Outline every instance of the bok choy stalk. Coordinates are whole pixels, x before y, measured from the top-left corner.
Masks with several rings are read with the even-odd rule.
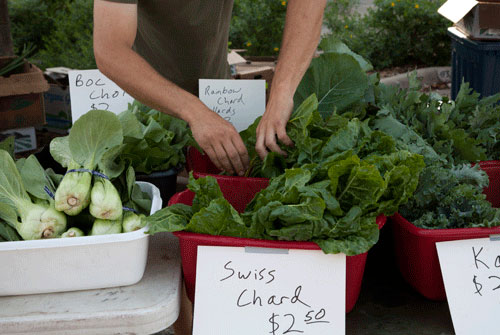
[[[25,188],[20,174],[11,156],[5,150],[0,150],[0,217],[12,227],[16,229],[20,236],[25,240],[56,237],[66,229],[66,218],[64,214],[58,211],[49,203],[41,201],[37,203],[33,203]]]
[[[142,214],[138,215],[132,212],[126,212],[123,218],[123,222],[122,224],[124,233],[125,232],[130,232],[141,229],[145,226],[145,221],[142,219],[146,216]]]
[[[77,237],[84,236],[84,234],[82,230],[76,227],[73,227],[69,229],[61,235],[62,238],[73,237]]]
[[[55,208],[60,211],[64,211],[68,215],[77,215],[90,204],[90,189],[92,177],[91,173],[87,172],[72,172],[65,175],[58,188],[55,194]],[[79,164],[73,162],[68,166],[68,170],[71,170],[80,168]]]
[[[122,232],[122,220],[110,220],[96,219],[92,227],[91,231],[89,235],[100,235],[113,234],[117,234]]]
[[[110,220],[117,220],[121,218],[122,214],[122,203],[118,192],[109,179],[97,177],[94,182],[91,193],[91,201],[89,209],[90,213],[96,218]]]
[[[119,119],[111,112],[99,110],[92,110],[85,114],[76,121],[67,137],[54,139],[50,145],[51,154],[63,167],[67,167],[68,171],[56,191],[55,197],[56,203],[56,209],[64,211],[67,215],[77,215],[92,202],[91,188],[92,172],[99,166],[108,164],[102,159],[115,158],[111,155],[104,155],[107,151],[121,145],[123,141],[123,131]],[[109,190],[109,186],[95,191],[95,199],[105,203],[110,200],[104,196],[98,196],[99,192]],[[117,202],[112,198],[112,205],[117,207]]]

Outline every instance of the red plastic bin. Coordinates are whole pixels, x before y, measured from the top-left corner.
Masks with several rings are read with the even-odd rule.
[[[221,172],[211,161],[206,154],[201,153],[194,147],[191,146],[187,148],[186,161],[186,170],[188,171],[199,172],[209,174],[218,174]]]
[[[320,250],[319,246],[312,242],[280,241],[252,239],[210,235],[186,232],[177,232],[173,233],[179,238],[183,272],[188,298],[194,302],[196,272],[197,248],[200,245],[205,246],[260,247],[290,249]],[[353,308],[359,296],[367,255],[366,253],[355,256],[348,256],[346,259],[346,313],[350,312]],[[221,180],[218,180],[222,191],[230,203],[241,212],[245,206],[254,196],[255,192],[247,188],[242,188],[241,180],[237,189],[241,192],[239,198],[233,198],[227,194],[228,189],[233,195],[237,193]],[[169,204],[181,203],[191,205],[194,197],[194,193],[188,190],[176,194],[170,199]],[[382,215],[377,218],[377,222],[380,230],[386,222],[386,217]],[[238,183],[237,179],[233,178],[233,183]],[[244,203],[238,201],[245,201]]]
[[[398,267],[404,279],[422,295],[428,299],[441,301],[447,299],[435,243],[438,242],[489,237],[492,234],[500,234],[500,227],[488,228],[431,229],[418,228],[400,215],[396,213],[391,219],[395,251]],[[488,199],[494,207],[500,207],[500,161],[488,161],[480,163],[481,168],[486,171],[490,179],[490,184],[484,191]]]

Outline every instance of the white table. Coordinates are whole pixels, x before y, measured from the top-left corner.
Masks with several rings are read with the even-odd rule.
[[[168,233],[161,233],[150,237],[149,253],[148,260],[144,276],[140,282],[131,286],[73,292],[5,297],[0,297],[0,334],[5,335],[50,335],[80,335],[135,334],[146,335],[155,333],[165,329],[175,322],[179,314],[180,306],[181,282],[181,264],[177,238]]]

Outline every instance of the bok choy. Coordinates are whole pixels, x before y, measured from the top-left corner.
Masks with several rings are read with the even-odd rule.
[[[52,156],[64,167],[68,168],[67,172],[56,191],[55,196],[55,208],[69,215],[77,215],[90,204],[91,214],[98,218],[107,219],[115,219],[121,216],[121,202],[117,193],[112,184],[104,178],[96,176],[97,189],[91,193],[92,176],[97,167],[107,165],[106,159],[115,157],[111,155],[105,155],[109,150],[121,145],[123,141],[123,132],[120,121],[113,113],[99,110],[94,110],[88,112],[75,122],[68,136],[51,141],[50,149]]]
[[[6,222],[17,231],[20,236],[25,240],[56,237],[66,230],[66,218],[64,214],[56,210],[51,202],[41,201],[33,202],[25,188],[20,174],[11,156],[5,150],[0,150],[0,219]]]

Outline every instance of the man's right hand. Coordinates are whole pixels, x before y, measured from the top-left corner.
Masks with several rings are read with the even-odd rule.
[[[196,115],[194,119],[190,120],[189,124],[195,140],[218,168],[232,174],[244,175],[248,167],[249,163],[248,152],[239,134],[231,123],[225,120],[216,113],[207,108]]]

